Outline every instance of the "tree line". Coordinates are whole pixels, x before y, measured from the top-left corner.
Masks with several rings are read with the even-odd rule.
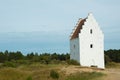
[[[60,61],[65,61],[70,60],[70,54],[68,53],[64,54],[54,53],[50,54],[52,53],[43,53],[41,54],[37,53],[33,53],[33,52],[26,54],[28,55],[23,55],[23,53],[19,51],[14,52],[10,52],[7,50],[3,52],[0,52],[0,63],[3,63],[7,61],[12,61],[23,60],[27,60],[33,62],[39,62],[49,64],[50,62],[54,62],[58,63]],[[105,55],[105,63],[111,62],[115,62],[119,63],[120,61],[120,49],[116,50],[118,49],[109,49],[111,50],[106,50],[104,51]]]
[[[118,49],[110,49],[105,51],[104,50],[105,56],[105,63],[113,62],[120,63],[120,49],[116,50]]]
[[[70,55],[68,53],[64,54],[52,53],[53,54],[49,53],[43,53],[41,54],[37,53],[33,53],[33,52],[26,54],[28,55],[23,55],[23,53],[19,51],[15,52],[10,52],[7,50],[4,52],[0,52],[0,63],[3,63],[7,61],[11,61],[15,60],[13,61],[20,60],[27,60],[35,62],[42,62],[47,64],[51,61],[65,61],[70,59]]]

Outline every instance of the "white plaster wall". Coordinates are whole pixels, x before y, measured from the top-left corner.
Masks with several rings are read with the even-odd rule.
[[[80,48],[79,46],[80,52],[80,64],[83,66],[89,66],[93,65],[98,67],[99,68],[104,68],[104,36],[99,26],[96,21],[92,15],[93,14],[89,14],[88,18],[86,20],[85,24],[84,24],[82,29],[81,32],[80,34],[79,32],[79,42]],[[90,48],[90,44],[93,44],[93,48]],[[90,29],[92,29],[92,34],[90,33]],[[73,58],[77,58],[76,56]]]
[[[70,59],[73,59],[79,62],[80,62],[80,58],[79,47],[79,38],[75,38],[75,39],[70,40]]]

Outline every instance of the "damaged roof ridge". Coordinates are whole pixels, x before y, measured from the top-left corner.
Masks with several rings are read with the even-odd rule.
[[[82,26],[83,26],[85,21],[86,21],[87,18],[82,19],[81,17],[78,22],[79,22],[77,25],[77,26],[74,31],[72,35],[71,36],[70,40],[77,38],[78,38],[80,31],[81,33]]]

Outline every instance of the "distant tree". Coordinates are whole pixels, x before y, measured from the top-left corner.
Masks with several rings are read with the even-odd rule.
[[[9,55],[9,53],[7,49],[4,53],[5,57],[5,60],[8,61]]]
[[[46,64],[49,64],[51,60],[51,55],[47,53],[46,53],[44,54],[43,55],[43,60],[44,60]]]
[[[63,61],[67,59],[66,58],[65,54],[61,54],[60,56],[59,54],[59,60]]]
[[[14,52],[9,52],[9,55],[8,60],[10,61],[15,59],[15,55]]]
[[[66,60],[70,60],[70,54],[68,52],[66,55]]]
[[[35,53],[34,57],[33,55],[33,61],[36,62],[40,61],[38,53]]]
[[[118,50],[114,49],[110,49],[110,50],[105,51],[105,55],[106,55],[114,62],[120,62],[120,49]]]
[[[108,62],[112,62],[112,61],[107,54],[106,56],[105,54],[105,64],[110,63]]]
[[[33,52],[29,54],[28,53],[26,57],[28,60],[32,60],[34,56],[34,53]]]
[[[8,55],[8,59],[9,61],[14,60],[18,60],[23,59],[24,56],[23,55],[20,51],[16,51],[18,52],[9,52]]]
[[[6,57],[5,59],[6,56],[2,53],[4,52],[0,52],[0,63],[6,62],[5,61]]]
[[[54,60],[58,60],[58,54],[57,53],[53,53],[52,55],[51,53],[51,59]]]
[[[16,56],[15,60],[20,60],[24,58],[23,54],[19,51],[18,50],[15,54],[15,58]]]

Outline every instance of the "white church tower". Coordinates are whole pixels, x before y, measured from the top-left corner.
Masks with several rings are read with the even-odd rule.
[[[104,69],[105,68],[104,63],[104,35],[98,24],[92,14],[93,13],[89,13],[87,17],[88,18],[80,19],[79,20],[75,28],[74,27],[72,34],[71,32],[70,41],[70,59],[73,59],[79,62],[81,66],[86,66],[90,67],[93,66],[95,67]]]

